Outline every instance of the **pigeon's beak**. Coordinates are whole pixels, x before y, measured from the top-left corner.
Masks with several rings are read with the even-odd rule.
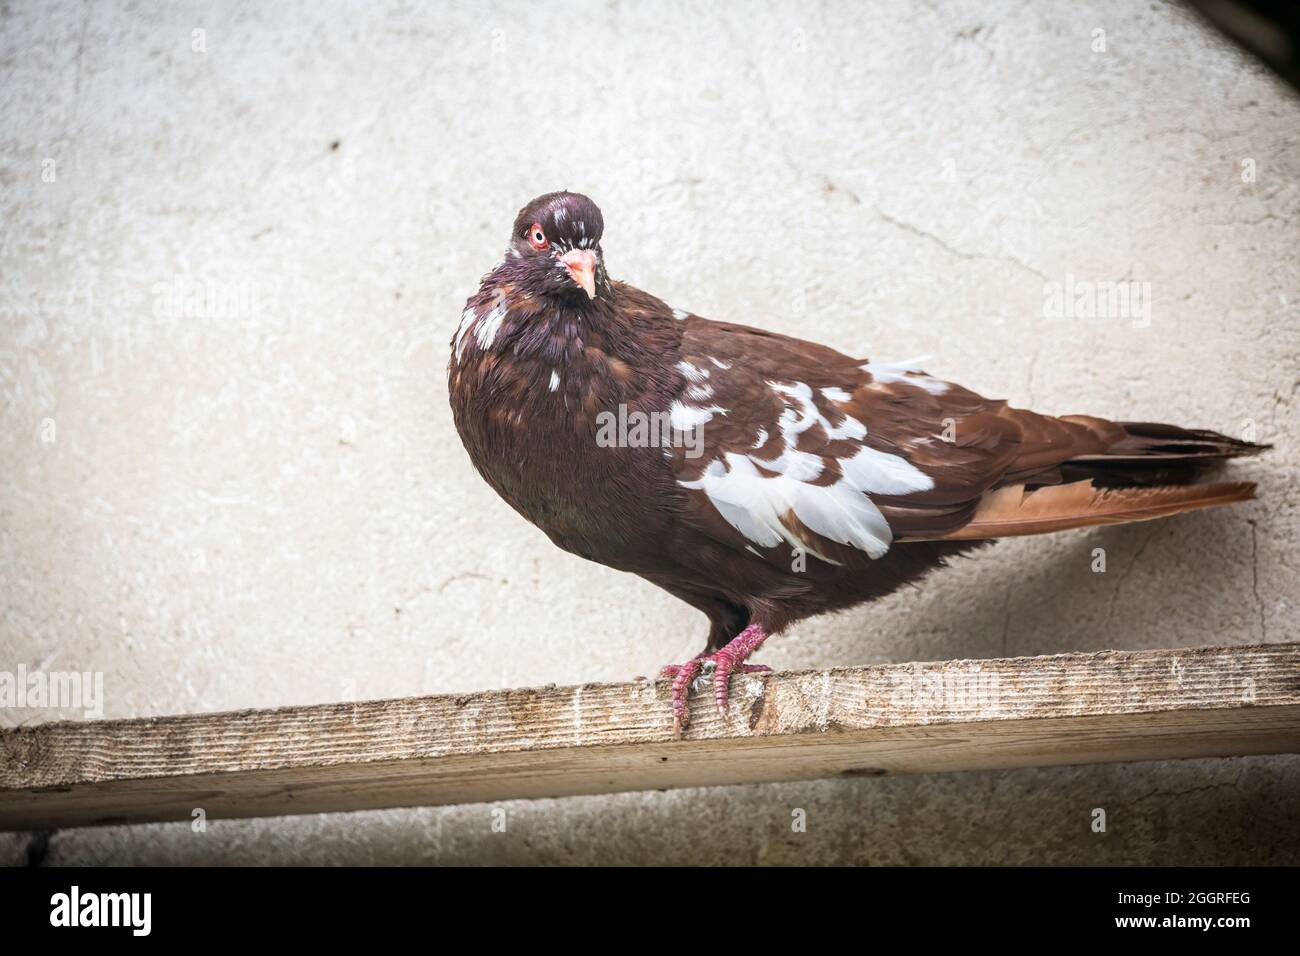
[[[586,249],[574,249],[559,257],[559,261],[565,266],[571,279],[593,299],[596,297],[595,286],[596,256],[593,251]]]

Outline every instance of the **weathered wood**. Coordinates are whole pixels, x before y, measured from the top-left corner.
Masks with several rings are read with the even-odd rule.
[[[0,732],[0,829],[25,829],[189,818],[196,807],[214,819],[814,778],[1170,758],[1300,752],[1300,643],[861,667],[735,677],[728,715],[716,714],[707,691],[693,695],[693,722],[683,740],[674,739],[667,683],[594,684],[147,719],[60,723],[10,729]]]

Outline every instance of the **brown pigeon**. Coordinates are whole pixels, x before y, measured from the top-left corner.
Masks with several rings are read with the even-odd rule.
[[[592,200],[575,192],[543,194],[519,211],[505,255],[469,300],[451,344],[449,391],[456,426],[475,467],[500,496],[566,551],[641,576],[708,615],[711,625],[705,650],[692,661],[669,667],[675,717],[684,726],[691,682],[712,671],[716,704],[725,708],[731,672],[768,669],[744,662],[767,638],[806,616],[850,607],[880,597],[990,539],[1149,519],[1253,498],[1252,483],[1193,483],[1204,466],[1264,448],[1209,431],[1074,415],[1055,417],[1015,408],[930,376],[914,366],[857,359],[817,344],[750,327],[706,320],[607,276],[602,250],[603,216]]]

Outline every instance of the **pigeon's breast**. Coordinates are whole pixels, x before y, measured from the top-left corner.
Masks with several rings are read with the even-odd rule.
[[[449,369],[449,391],[458,433],[477,470],[503,499],[566,550],[614,567],[636,571],[651,562],[666,521],[664,504],[677,495],[665,451],[628,424],[650,419],[659,402],[643,388],[643,379],[625,362],[595,345],[586,344],[555,359],[469,348]]]

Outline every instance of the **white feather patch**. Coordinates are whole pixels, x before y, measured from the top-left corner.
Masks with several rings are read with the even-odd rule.
[[[783,541],[830,563],[838,563],[818,553],[814,544],[798,537],[782,520],[792,511],[803,524],[818,535],[864,551],[872,558],[879,558],[886,553],[892,540],[892,532],[880,511],[868,498],[842,481],[826,486],[811,485],[788,474],[769,477],[760,474],[754,462],[747,456],[728,452],[723,468],[716,469],[712,466],[697,481],[681,481],[684,487],[703,490],[723,518],[748,540],[762,547],[774,547]]]
[[[707,369],[703,369],[685,360],[683,360],[677,363],[677,368],[688,381],[695,383],[702,383],[709,377],[710,373]]]
[[[831,441],[846,439],[860,440],[866,436],[868,430],[861,422],[847,414],[839,425],[833,425],[816,407],[813,401],[811,388],[804,383],[796,382],[792,385],[769,381],[769,386],[792,401],[787,401],[779,421],[781,432],[788,445],[792,446],[797,443],[798,435],[817,424],[821,426]]]
[[[891,528],[869,495],[903,495],[933,489],[934,480],[903,458],[862,445],[849,457],[838,459],[841,477],[831,485],[809,484],[825,472],[826,456],[797,449],[800,435],[819,424],[830,441],[845,440],[860,442],[868,434],[865,425],[848,415],[836,426],[816,408],[811,387],[802,383],[767,382],[782,397],[783,409],[778,424],[785,448],[774,458],[759,457],[755,452],[768,442],[768,432],[761,428],[753,451],[747,454],[729,452],[711,462],[699,480],[678,482],[684,487],[703,491],[723,518],[750,541],[764,548],[784,542],[831,563],[839,563],[817,552],[815,543],[798,537],[789,516],[819,536],[863,551],[874,559],[884,556],[893,540]],[[837,392],[848,398],[843,390],[822,390],[831,401]],[[682,406],[684,412],[708,412]]]
[[[456,358],[458,362],[462,356],[464,345],[464,340],[466,333],[477,317],[477,314],[473,308],[465,308],[455,336],[454,345]]]
[[[686,405],[679,401],[674,401],[670,408],[670,422],[673,428],[679,431],[690,431],[712,420],[714,414],[725,414],[726,410],[716,406],[711,406],[707,408],[699,408]]]
[[[916,359],[892,363],[881,363],[869,362],[861,367],[872,375],[874,380],[883,384],[898,382],[914,385],[936,395],[945,393],[949,387],[948,383],[937,380],[922,372],[918,365],[930,357],[923,356]]]
[[[507,308],[503,299],[493,309],[479,320],[474,330],[475,338],[481,349],[486,350],[490,349],[497,333],[507,313]]]
[[[934,486],[934,480],[901,457],[863,446],[851,459],[840,459],[840,467],[845,480],[861,492],[887,495],[903,495],[931,490]]]

